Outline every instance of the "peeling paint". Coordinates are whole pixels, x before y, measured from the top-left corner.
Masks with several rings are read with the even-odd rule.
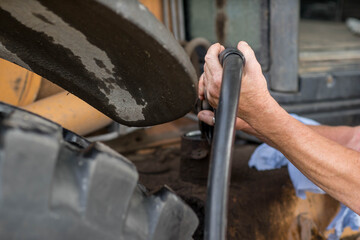
[[[36,0],[0,0],[1,36],[1,42],[10,52],[14,53],[37,73],[76,95],[106,115],[122,124],[130,126],[149,126],[171,121],[182,116],[191,110],[196,98],[196,73],[188,57],[180,45],[171,34],[150,12],[141,10],[137,1],[131,0],[94,0],[74,1],[70,0],[58,1]],[[11,12],[1,9],[5,4],[7,8],[18,8]],[[84,47],[91,48],[84,53],[80,48]],[[71,34],[62,34],[64,30],[71,31]]]
[[[121,9],[123,4],[120,0],[120,2],[118,2],[115,4],[116,8],[115,6],[116,12],[117,13],[119,14],[120,13],[120,9]],[[109,2],[108,4],[110,4]]]
[[[146,7],[142,4],[140,2],[139,4],[139,8],[143,11],[147,11]]]
[[[44,34],[53,39],[53,44],[58,44],[70,50],[81,62],[87,71],[93,74],[104,82],[107,89],[99,88],[100,91],[107,95],[109,105],[118,106],[117,100],[125,99],[125,103],[116,109],[117,114],[122,118],[126,117],[130,121],[146,120],[143,114],[143,110],[147,105],[146,101],[143,105],[137,104],[135,98],[133,98],[129,92],[121,88],[117,82],[122,79],[114,73],[114,67],[110,59],[105,52],[89,42],[85,35],[65,22],[58,16],[54,13],[35,0],[29,0],[25,1],[19,0],[3,0],[1,4],[1,8],[9,13],[18,21],[27,27],[33,30]],[[7,53],[5,47],[0,44],[0,51]],[[26,68],[31,69],[19,59],[22,63],[22,66],[26,65]],[[8,51],[14,58],[12,53]]]

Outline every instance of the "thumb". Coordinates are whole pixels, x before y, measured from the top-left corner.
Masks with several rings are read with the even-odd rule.
[[[207,110],[203,110],[198,113],[198,117],[200,121],[202,121],[211,126],[215,125],[214,124],[213,121],[214,113],[211,111]]]

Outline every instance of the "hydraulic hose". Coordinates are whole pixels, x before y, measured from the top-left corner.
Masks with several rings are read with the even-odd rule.
[[[225,240],[226,236],[227,218],[227,210],[230,175],[230,171],[235,132],[236,115],[238,108],[243,66],[245,63],[245,59],[241,52],[234,48],[228,48],[221,53],[219,57],[221,63],[223,67],[223,76],[218,107],[216,111],[216,121],[212,143],[212,147],[210,159],[210,174],[208,179],[207,196],[205,218],[205,225],[204,240]]]

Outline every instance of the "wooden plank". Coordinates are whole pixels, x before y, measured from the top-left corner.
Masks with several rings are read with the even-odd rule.
[[[356,49],[352,50],[347,50],[327,51],[320,51],[322,52],[314,51],[306,51],[300,52],[299,57],[301,62],[320,61],[338,61],[345,60],[345,61],[349,60],[360,61],[360,49],[356,50]]]
[[[299,34],[299,73],[316,72],[322,72],[358,70],[360,67],[360,37],[351,33],[344,23],[307,20],[300,21]]]
[[[300,52],[305,51],[330,51],[352,49],[360,49],[360,37],[353,34],[351,32],[344,23],[332,22],[301,20],[299,26],[299,44]]]

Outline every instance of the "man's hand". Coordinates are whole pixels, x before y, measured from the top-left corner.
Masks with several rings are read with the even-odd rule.
[[[275,102],[268,92],[267,83],[265,78],[262,73],[261,67],[256,58],[254,52],[246,42],[240,41],[237,47],[244,55],[246,62],[243,70],[243,74],[239,106],[236,123],[236,129],[242,130],[261,139],[263,137],[253,128],[253,124],[257,121],[257,117],[262,111],[266,111],[270,107],[276,106],[277,105],[270,106],[270,102]],[[210,47],[205,57],[204,73],[201,76],[199,80],[199,98],[204,100],[204,94],[206,94],[210,105],[217,109],[218,104],[222,79],[223,70],[218,59],[219,54],[224,50],[224,47],[217,43]],[[209,111],[201,111],[198,116],[200,120],[212,125],[212,121],[213,113]]]
[[[327,128],[310,127],[303,124],[292,117],[278,105],[268,92],[266,81],[262,74],[260,65],[257,61],[253,51],[245,42],[239,42],[238,49],[244,54],[246,61],[243,74],[239,105],[236,124],[238,129],[244,129],[249,133],[264,139],[269,144],[277,148],[308,178],[326,192],[349,207],[360,215],[360,152],[353,150],[358,148],[357,142],[360,136],[358,133],[352,133],[354,137],[341,131],[343,135],[336,133],[334,140],[330,140],[334,134],[329,135]],[[218,43],[209,48],[206,58],[205,71],[199,81],[199,96],[202,100],[206,91],[208,101],[215,109],[218,105],[222,76],[222,68],[218,60],[218,55],[224,48]],[[199,119],[211,124],[212,113],[203,111],[199,113]]]

